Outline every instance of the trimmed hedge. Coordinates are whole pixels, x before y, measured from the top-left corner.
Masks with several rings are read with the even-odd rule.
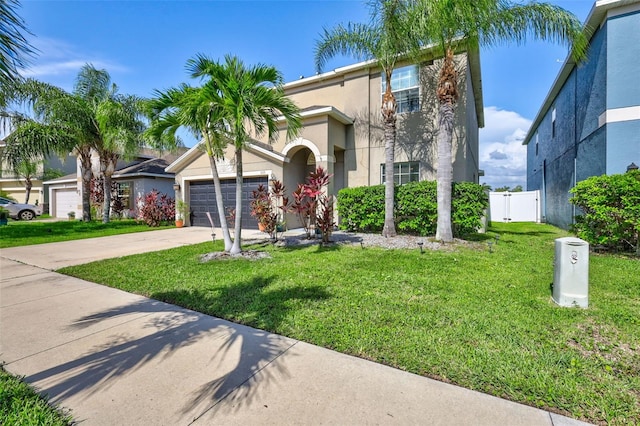
[[[397,186],[395,192],[395,214],[396,227],[399,232],[424,236],[435,234],[437,223],[437,208],[436,181],[410,182],[401,186]],[[340,217],[340,229],[361,232],[380,232],[384,224],[384,184],[370,187],[344,188],[338,192],[338,210]],[[452,221],[454,235],[459,236],[476,232],[482,225],[482,219],[489,204],[487,195],[481,185],[465,182],[453,184],[452,193]]]
[[[640,171],[636,170],[622,174],[595,176],[580,182],[570,191],[574,196],[569,200],[583,211],[583,215],[576,215],[576,222],[572,228],[576,235],[594,245],[602,246],[610,250],[635,251],[640,255]]]

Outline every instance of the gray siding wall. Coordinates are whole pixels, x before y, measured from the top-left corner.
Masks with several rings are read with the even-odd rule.
[[[636,106],[640,105],[640,85],[639,81],[640,63],[640,11],[612,17],[607,20],[607,43],[612,54],[608,57],[607,92],[607,105],[608,109]]]
[[[640,11],[612,17],[607,22],[607,43],[611,53],[608,57],[607,90],[607,110],[640,106]],[[640,166],[640,119],[626,121],[614,122],[606,125],[607,154],[606,159],[606,174],[612,174],[624,173],[631,161]]]
[[[136,200],[154,189],[161,193],[167,194],[171,198],[175,198],[175,192],[173,188],[174,178],[167,179],[165,178],[153,178],[147,177],[145,178],[140,178],[130,179],[133,183],[134,200]]]
[[[527,147],[527,190],[541,190],[543,219],[550,223],[566,228],[573,222],[573,208],[569,201],[570,196],[569,191],[576,181],[582,180],[590,176],[602,174],[606,167],[606,133],[603,128],[598,128],[598,118],[606,109],[607,61],[606,27],[602,27],[592,38],[588,61],[574,69],[557,96],[553,105],[540,123]],[[554,137],[552,129],[552,112],[555,106],[556,113],[556,129]],[[536,138],[538,142],[538,151],[536,155]]]

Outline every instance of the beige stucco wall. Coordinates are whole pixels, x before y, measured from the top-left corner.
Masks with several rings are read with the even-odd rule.
[[[243,165],[246,176],[268,175],[272,179],[282,179],[290,191],[305,178],[300,170],[287,175],[293,168],[305,169],[308,148],[317,153],[316,163],[335,175],[330,193],[345,187],[376,185],[381,183],[381,166],[384,162],[384,145],[381,118],[381,72],[376,67],[361,67],[356,69],[323,75],[288,83],[284,91],[303,110],[303,127],[298,137],[293,141],[286,139],[286,127],[281,127],[278,137],[272,142],[273,156],[259,154],[255,151],[244,152]],[[435,179],[438,105],[435,89],[442,60],[437,60],[421,67],[421,112],[398,114],[395,162],[420,161],[421,179]],[[456,59],[460,74],[460,99],[456,112],[456,125],[453,144],[454,180],[459,181],[465,180],[478,181],[478,127],[470,73],[465,55],[458,55]],[[203,154],[182,170],[176,170],[178,182],[196,178],[200,179],[211,176],[208,158]],[[233,150],[229,149],[220,171],[221,178],[234,177]],[[332,107],[340,112],[312,113],[313,106],[317,111],[324,107]],[[266,137],[256,138],[263,143],[268,143]],[[286,154],[284,159],[278,154]]]

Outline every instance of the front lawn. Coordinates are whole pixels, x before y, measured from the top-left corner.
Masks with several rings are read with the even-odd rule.
[[[234,260],[199,263],[199,256],[213,247],[208,243],[65,268],[61,272],[118,288],[389,365],[401,369],[595,423],[634,424],[640,421],[640,261],[636,258],[590,254],[590,309],[561,308],[552,303],[550,286],[553,279],[554,239],[568,235],[554,227],[532,224],[497,224],[473,246],[458,247],[455,251],[386,250],[358,245],[322,248],[317,246],[284,248],[263,247],[273,258],[258,261]],[[490,252],[484,238],[497,234],[501,236]]]
[[[0,227],[0,248],[4,248],[82,239],[112,235],[156,230],[162,228],[152,228],[143,223],[132,220],[115,220],[105,225],[100,221],[85,222],[78,220],[73,221],[9,221],[8,225]]]
[[[0,365],[0,424],[5,425],[39,425],[64,426],[72,424],[72,419],[69,414],[49,405],[46,398],[36,393],[29,385],[18,378],[10,374]]]

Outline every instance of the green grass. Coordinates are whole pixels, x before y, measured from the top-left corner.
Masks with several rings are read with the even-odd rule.
[[[568,234],[551,226],[531,224],[499,224],[492,227],[489,234],[477,236],[477,243],[451,251],[387,250],[355,246],[290,248],[263,247],[273,258],[258,261],[234,260],[199,263],[199,255],[211,250],[210,243],[104,261],[65,269],[61,272],[347,353],[497,396],[596,423],[631,424],[640,423],[640,261],[636,258],[591,254],[590,259],[590,309],[561,308],[552,303],[550,286],[553,279],[554,239]],[[499,232],[501,238],[490,253],[484,240]]]
[[[54,222],[32,221],[27,222],[21,221],[9,221],[8,225],[0,227],[0,248],[4,248],[82,239],[113,235],[147,231],[161,229],[149,227],[145,224],[131,220],[116,220],[106,224],[99,221],[86,222],[78,221],[60,221]]]
[[[70,425],[72,420],[71,416],[58,409],[49,405],[46,399],[38,394],[27,384],[18,378],[10,374],[0,365],[0,424],[5,425],[37,425],[60,426]]]

